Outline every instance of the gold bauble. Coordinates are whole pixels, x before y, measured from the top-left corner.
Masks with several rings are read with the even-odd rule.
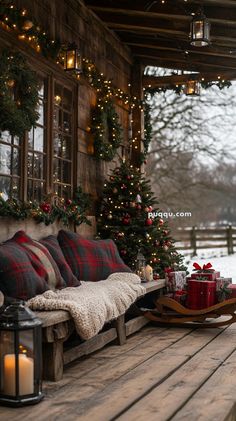
[[[33,22],[29,20],[25,20],[23,24],[22,29],[26,31],[30,30],[33,26]]]

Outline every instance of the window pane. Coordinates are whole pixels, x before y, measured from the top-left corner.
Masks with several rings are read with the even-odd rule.
[[[65,133],[70,134],[71,134],[71,118],[69,114],[64,112],[64,116],[63,127]]]
[[[61,180],[65,183],[70,184],[71,182],[71,163],[66,161],[64,161],[63,164],[63,180]]]
[[[0,133],[1,135],[1,140],[6,143],[11,143],[12,141],[12,137],[9,132],[5,131],[4,131]]]
[[[0,173],[5,174],[11,174],[11,146],[0,144]]]
[[[40,101],[39,103],[38,110],[39,114],[39,118],[37,123],[41,125],[44,125],[44,105],[43,101]]]
[[[28,153],[28,175],[29,177],[33,177],[33,153]]]
[[[13,178],[12,183],[12,197],[14,198],[18,198],[20,187],[20,179],[18,178]]]
[[[34,150],[38,151],[43,152],[44,148],[44,129],[40,127],[36,127],[35,131],[34,132]]]
[[[20,166],[20,158],[19,149],[15,148],[13,150],[12,168],[12,173],[13,175],[17,175],[19,174]]]
[[[63,101],[63,107],[68,110],[71,110],[72,108],[72,95],[71,91],[70,91],[65,88],[64,90]]]
[[[44,158],[42,154],[39,154],[35,153],[34,156],[34,164],[33,169],[34,167],[33,176],[33,177],[39,179],[43,179],[43,158]]]
[[[63,141],[62,152],[62,157],[66,159],[70,159],[71,157],[71,141],[72,141],[70,137],[64,137]]]
[[[10,197],[11,177],[7,177],[1,176],[0,179],[0,192],[3,196],[5,200],[6,199]]]

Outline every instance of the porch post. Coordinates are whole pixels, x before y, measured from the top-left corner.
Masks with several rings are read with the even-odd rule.
[[[131,161],[134,166],[139,167],[139,157],[142,150],[142,143],[141,139],[143,138],[144,134],[144,114],[138,106],[132,109],[132,136],[133,142],[131,148]],[[143,100],[143,86],[142,82],[143,74],[143,66],[137,60],[132,67],[131,82],[131,92],[132,96],[138,98],[136,99]]]

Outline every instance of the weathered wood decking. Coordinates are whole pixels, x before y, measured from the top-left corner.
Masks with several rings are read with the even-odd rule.
[[[104,349],[77,362],[65,369],[64,379],[57,383],[44,383],[44,390],[46,395],[44,401],[35,406],[15,409],[0,407],[0,421],[53,420],[71,421],[69,420],[96,421],[116,420],[123,421],[165,421],[169,420],[176,421],[229,421],[236,420],[236,323],[226,328],[210,329],[200,329],[174,328],[147,326],[134,335],[127,339],[127,343],[121,347],[114,345],[109,345]]]

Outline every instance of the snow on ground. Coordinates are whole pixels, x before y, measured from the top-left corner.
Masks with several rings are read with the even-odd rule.
[[[227,250],[222,248],[223,249],[206,249],[198,250],[198,256],[192,257],[189,255],[185,254],[185,263],[188,268],[189,273],[193,273],[193,263],[196,262],[201,265],[205,264],[209,262],[211,263],[214,269],[221,272],[221,276],[228,277],[232,277],[234,283],[236,284],[236,254],[231,255],[227,255]]]

